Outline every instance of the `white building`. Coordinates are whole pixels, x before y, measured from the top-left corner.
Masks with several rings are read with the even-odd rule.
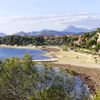
[[[97,32],[98,37],[97,42],[98,43],[100,43],[100,32]]]

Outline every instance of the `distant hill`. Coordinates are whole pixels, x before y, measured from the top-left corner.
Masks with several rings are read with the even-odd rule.
[[[0,32],[0,37],[2,37],[6,36],[6,34],[2,32]]]
[[[58,31],[54,30],[43,30],[39,32],[41,33],[40,34],[44,36],[60,36],[68,34],[69,32]]]
[[[40,33],[36,31],[28,32],[21,31],[16,33],[13,35],[25,36],[38,36]]]
[[[15,35],[26,36],[60,36],[70,34],[82,34],[84,32],[89,32],[94,30],[96,29],[90,29],[92,30],[81,28],[82,27],[69,26],[69,27],[62,31],[53,30],[49,30],[47,29],[39,31],[25,32],[21,31],[17,33],[13,34]]]
[[[80,27],[70,26],[64,30],[62,31],[67,32],[71,32],[78,33],[85,32],[89,32],[93,30],[92,28],[91,30],[82,28]]]
[[[16,33],[13,35],[25,36],[27,36],[27,33],[22,31]]]
[[[28,32],[24,32],[22,31],[14,34],[14,35],[27,36],[60,36],[65,35],[71,32],[65,32],[53,30],[43,30],[41,31],[36,31]]]

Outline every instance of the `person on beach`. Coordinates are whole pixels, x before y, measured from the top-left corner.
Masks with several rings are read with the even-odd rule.
[[[78,59],[78,56],[75,58]]]
[[[95,63],[97,63],[97,57],[94,57]]]

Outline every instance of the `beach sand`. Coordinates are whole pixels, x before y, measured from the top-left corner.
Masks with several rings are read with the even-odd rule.
[[[85,83],[89,85],[93,92],[95,91],[95,88],[98,89],[98,87],[100,84],[100,56],[98,56],[97,61],[97,63],[95,63],[94,55],[90,54],[81,53],[70,50],[68,51],[63,51],[61,48],[55,47],[55,48],[59,50],[53,51],[52,50],[45,54],[45,56],[53,57],[56,58],[55,62],[54,60],[52,64],[54,64],[51,66],[56,66],[64,69],[74,71],[80,75],[81,75],[84,82]],[[42,63],[47,63],[47,65],[49,61],[48,62],[44,62]],[[52,48],[54,47],[50,47],[47,49]]]
[[[95,68],[100,68],[100,56],[99,56],[96,58],[97,62],[96,64],[95,59],[94,57],[96,57],[91,54],[80,53],[72,51],[73,50],[68,51],[64,51],[60,49],[59,51],[53,52],[52,51],[47,53],[46,55],[45,53],[45,56],[54,57],[56,58],[56,62],[53,63],[58,64],[68,64],[82,67]]]
[[[13,45],[15,46],[7,45],[0,45],[0,47],[11,48],[15,48],[28,49],[40,49],[39,45],[38,47],[30,45],[26,46],[21,46]]]
[[[100,86],[100,57],[97,58],[97,63],[95,63],[95,60],[93,55],[89,54],[75,52],[71,50],[67,51],[63,51],[60,47],[56,46],[37,46],[39,47],[31,46],[14,46],[4,45],[0,45],[0,47],[12,48],[16,48],[31,49],[40,49],[48,51],[46,54],[42,54],[45,56],[51,57],[49,58],[51,59],[37,60],[36,61],[44,62],[42,63],[54,62],[52,63],[54,67],[55,66],[66,69],[72,70],[80,74],[81,76],[82,74],[82,78],[86,78],[85,79],[84,83],[85,81],[87,85],[88,83],[92,89],[93,93],[95,90],[96,89],[92,87],[95,87],[92,85],[98,85],[96,86],[97,88],[99,84]],[[90,80],[91,80],[96,83],[93,84],[93,82],[92,84]]]
[[[98,57],[97,58],[97,63],[95,63],[95,60],[93,55],[89,54],[75,52],[71,50],[67,51],[63,51],[60,47],[56,46],[36,46],[38,47],[34,46],[29,45],[31,46],[15,46],[17,45],[13,46],[5,45],[0,45],[0,47],[12,48],[16,48],[29,49],[40,49],[48,51],[46,54],[43,55],[46,56],[50,57],[50,59],[38,60],[39,61],[50,61],[55,63],[56,64],[68,64],[82,67],[95,68],[100,68],[100,56]]]

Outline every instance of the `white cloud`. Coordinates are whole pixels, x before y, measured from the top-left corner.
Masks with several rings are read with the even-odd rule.
[[[31,31],[45,29],[54,29],[61,30],[65,28],[70,25],[80,26],[88,28],[91,28],[100,26],[100,14],[83,13],[78,13],[80,14],[69,14],[55,15],[39,16],[30,17],[29,15],[29,17],[21,16],[14,16],[2,18],[0,16],[0,31],[5,32],[10,34],[20,31]]]

